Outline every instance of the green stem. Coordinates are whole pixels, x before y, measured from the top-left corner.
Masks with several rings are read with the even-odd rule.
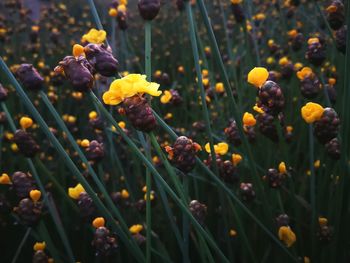
[[[31,230],[30,226],[26,231],[25,234],[22,239],[19,245],[18,246],[14,256],[11,262],[12,263],[16,263],[19,256],[22,250],[22,249],[26,242],[28,238],[31,231]]]
[[[310,152],[309,157],[310,173],[311,171],[310,182],[310,186],[311,212],[312,210],[311,217],[311,239],[312,255],[312,259],[314,259],[315,253],[314,248],[315,242],[316,222],[316,181],[315,174],[314,161],[315,163],[314,156],[314,145],[313,128],[312,124],[309,124],[308,130],[309,138],[309,150]]]

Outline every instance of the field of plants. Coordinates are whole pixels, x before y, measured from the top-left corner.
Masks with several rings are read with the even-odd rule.
[[[350,263],[350,53],[349,42],[350,0],[33,0],[0,0],[0,261],[4,263],[21,263],[184,262],[280,263],[285,262],[316,263]]]

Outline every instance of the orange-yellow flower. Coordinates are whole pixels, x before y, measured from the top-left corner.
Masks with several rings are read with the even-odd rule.
[[[105,40],[107,35],[106,31],[102,30],[98,30],[93,28],[86,34],[84,34],[82,38],[86,41],[90,43],[99,44],[103,43]]]
[[[98,217],[94,219],[92,223],[92,225],[96,228],[103,227],[105,224],[105,219],[102,217]]]
[[[24,129],[30,128],[33,124],[33,120],[29,117],[22,117],[20,120],[20,126]]]
[[[232,154],[232,161],[235,166],[239,164],[242,160],[243,159],[241,155],[239,154]]]
[[[245,112],[243,116],[243,124],[246,126],[255,126],[256,122],[256,119],[255,118],[251,113]]]
[[[324,108],[320,105],[316,103],[310,102],[304,106],[302,107],[301,112],[302,117],[305,121],[306,122],[310,124],[320,119],[324,111]]]
[[[33,249],[34,251],[45,250],[46,244],[45,242],[36,242],[33,247]]]
[[[163,94],[160,99],[160,100],[162,104],[166,104],[169,103],[172,97],[172,95],[170,91],[166,90],[165,90]]]
[[[77,184],[76,186],[68,189],[68,194],[71,198],[76,199],[78,199],[80,194],[83,192],[85,192],[85,190],[81,184]]]
[[[279,228],[278,235],[280,240],[284,242],[287,247],[291,247],[296,241],[296,236],[294,232],[293,232],[289,226],[283,226]]]
[[[7,175],[9,174],[3,173],[0,177],[0,184],[11,184],[11,181],[9,176]]]
[[[129,231],[133,234],[137,234],[143,230],[143,226],[139,224],[135,224],[137,225],[132,225],[129,229]]]
[[[313,72],[311,68],[309,67],[304,67],[296,73],[298,78],[301,80],[303,80],[308,77],[313,75]]]
[[[221,155],[225,155],[228,151],[229,147],[227,143],[223,142],[221,142],[219,143],[214,145],[214,149],[215,153]],[[209,153],[211,152],[210,148],[210,144],[208,142],[205,146],[205,150]]]
[[[269,76],[269,73],[266,68],[262,67],[254,67],[248,74],[248,82],[258,88],[259,88],[265,83]]]
[[[29,194],[31,199],[35,202],[36,202],[40,199],[41,195],[41,192],[38,190],[31,190]]]
[[[146,93],[153,96],[160,96],[162,92],[158,90],[160,85],[154,82],[148,82],[146,79],[146,75],[136,74],[130,74],[120,79],[114,80],[111,84],[109,90],[103,94],[103,100],[105,104],[112,105],[117,105],[122,102],[126,98],[132,97],[137,94],[142,94]]]
[[[73,51],[72,52],[74,57],[85,56],[84,49],[84,47],[79,44],[75,44],[73,47]]]

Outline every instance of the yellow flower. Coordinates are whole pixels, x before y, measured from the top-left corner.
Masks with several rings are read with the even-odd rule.
[[[27,117],[22,117],[20,120],[20,126],[24,129],[26,129],[32,126],[33,124],[33,120],[31,118]]]
[[[216,83],[215,87],[215,91],[218,93],[223,93],[224,91],[224,86],[222,82],[217,82],[219,83]]]
[[[242,160],[243,159],[241,155],[239,154],[232,154],[232,161],[235,166],[239,164]]]
[[[83,139],[80,144],[83,148],[84,146],[84,148],[89,147],[90,143],[91,142],[87,139]]]
[[[38,190],[31,190],[29,194],[31,199],[35,202],[36,202],[40,199],[41,195],[41,192]]]
[[[0,184],[11,184],[11,181],[9,176],[7,175],[9,174],[3,173],[0,177]]]
[[[85,190],[81,184],[77,184],[75,187],[71,188],[68,189],[68,194],[71,198],[76,199],[78,199],[80,194],[83,192],[85,192]]]
[[[255,126],[256,122],[256,119],[255,118],[251,113],[245,112],[243,116],[243,124],[246,126]]]
[[[278,169],[279,169],[280,174],[286,174],[287,170],[286,167],[285,162],[281,162],[279,165]]]
[[[284,242],[287,247],[291,247],[296,241],[296,236],[294,232],[290,229],[291,228],[287,226],[283,226],[279,228],[278,235],[280,240]]]
[[[319,43],[319,39],[316,37],[314,38],[309,38],[307,43],[309,44],[307,45],[316,44],[314,43]]]
[[[127,5],[121,4],[119,5],[118,6],[117,11],[123,13],[125,13],[127,9],[126,6]]]
[[[288,58],[286,57],[282,57],[279,61],[279,65],[284,66],[288,64],[289,62]]]
[[[160,100],[162,104],[165,104],[169,103],[170,99],[171,101],[172,96],[171,92],[167,90],[165,90],[163,95],[161,96]]]
[[[137,234],[143,230],[143,226],[139,224],[135,224],[137,225],[132,225],[129,229],[129,231],[133,234]]]
[[[305,121],[306,122],[310,124],[320,119],[321,118],[324,111],[324,108],[320,105],[316,103],[310,102],[308,103],[302,107],[301,112],[302,117]]]
[[[34,252],[35,251],[44,250],[46,246],[46,243],[44,242],[36,242],[33,247]]]
[[[232,238],[233,237],[237,236],[237,234],[236,230],[232,229],[230,229],[229,234]]]
[[[73,46],[73,50],[72,52],[74,57],[85,56],[84,49],[84,47],[78,44],[76,44]]]
[[[253,106],[253,110],[261,114],[265,113],[264,112],[264,110],[260,107],[256,105],[258,104],[255,104],[254,108]]]
[[[214,149],[215,153],[220,155],[224,155],[228,152],[228,148],[229,148],[228,144],[224,142],[220,142],[222,143],[219,143],[215,145],[214,144]],[[209,153],[211,152],[210,148],[210,144],[208,142],[205,146],[205,150]]]
[[[289,37],[294,38],[298,33],[299,32],[295,29],[291,29],[293,30],[288,31],[288,33],[287,33]]]
[[[89,119],[92,120],[96,119],[98,116],[97,112],[95,111],[91,111],[89,114]]]
[[[269,76],[269,73],[266,68],[260,67],[255,67],[255,68],[251,70],[248,74],[248,82],[258,88],[259,88],[265,83]]]
[[[118,13],[117,9],[113,8],[110,8],[108,14],[110,15],[108,16],[115,17],[119,14]]]
[[[160,85],[154,82],[148,82],[146,79],[146,75],[136,74],[130,74],[120,79],[114,80],[111,84],[109,90],[103,94],[103,100],[105,104],[112,105],[117,105],[122,102],[126,98],[132,97],[137,94],[141,94],[146,93],[153,96],[160,96],[162,92],[157,90]]]
[[[298,78],[301,80],[303,80],[308,77],[313,75],[313,72],[311,68],[309,67],[304,67],[296,73]]]
[[[231,3],[234,4],[238,4],[242,3],[242,0],[231,0]]]
[[[88,33],[83,35],[83,40],[87,41],[87,42],[96,44],[100,44],[104,42],[106,38],[106,31],[102,30],[98,30],[93,28]]]
[[[105,219],[102,217],[98,217],[94,219],[92,223],[92,225],[96,228],[103,227],[105,224]]]
[[[120,4],[127,5],[128,4],[128,0],[120,0]]]
[[[121,197],[124,199],[130,198],[128,197],[130,196],[128,191],[125,189],[124,188],[121,192]]]

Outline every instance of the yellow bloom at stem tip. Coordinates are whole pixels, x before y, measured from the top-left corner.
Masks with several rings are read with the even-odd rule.
[[[227,143],[223,142],[221,142],[219,143],[214,145],[214,149],[215,153],[221,155],[225,155],[228,151],[229,147]],[[205,150],[209,153],[211,152],[210,145],[208,142],[205,146]]]
[[[105,219],[102,217],[98,217],[94,219],[92,223],[92,225],[96,228],[103,227],[105,224]]]
[[[103,43],[105,40],[107,35],[106,31],[102,30],[98,30],[93,28],[86,34],[84,34],[82,38],[86,41],[90,43],[99,44]]]
[[[248,74],[248,82],[258,88],[259,88],[265,83],[269,76],[269,73],[266,68],[262,67],[254,67]]]
[[[33,249],[34,251],[45,250],[46,244],[45,242],[36,242],[33,247]]]
[[[11,181],[9,176],[7,175],[9,174],[3,173],[0,177],[0,184],[4,184],[3,185],[7,184],[11,184]]]
[[[27,117],[22,117],[20,120],[20,126],[24,129],[30,128],[33,124],[33,120],[31,118]]]
[[[139,224],[135,224],[137,225],[132,225],[129,229],[129,231],[133,234],[137,234],[143,230],[143,226]]]
[[[142,95],[142,94],[146,93],[152,96],[159,96],[163,93],[158,90],[160,84],[153,82],[148,82],[146,79],[146,75],[136,74],[130,74],[120,79],[117,79],[112,82],[108,91],[103,94],[103,100],[105,104],[112,105],[117,105],[122,102],[126,98],[128,98],[138,94]]]
[[[279,228],[278,235],[280,240],[284,242],[287,247],[291,247],[296,241],[296,236],[294,232],[292,231],[290,227],[286,226],[283,226]]]
[[[78,199],[80,194],[83,192],[85,192],[85,190],[81,184],[77,184],[76,186],[68,189],[68,194],[71,198],[76,199]]]
[[[306,104],[306,105],[302,107],[301,112],[302,117],[305,121],[306,122],[310,124],[320,119],[321,118],[324,111],[324,108],[320,105],[316,103],[310,102]]]
[[[29,194],[31,199],[35,202],[36,202],[40,199],[41,195],[41,192],[38,190],[31,190]]]
[[[169,103],[170,99],[171,101],[172,96],[171,92],[167,90],[165,90],[163,94],[160,99],[160,100],[162,104],[166,104]]]
[[[244,125],[247,126],[255,126],[256,122],[256,120],[254,116],[250,113],[249,112],[245,112],[243,116],[243,120],[242,120]]]

